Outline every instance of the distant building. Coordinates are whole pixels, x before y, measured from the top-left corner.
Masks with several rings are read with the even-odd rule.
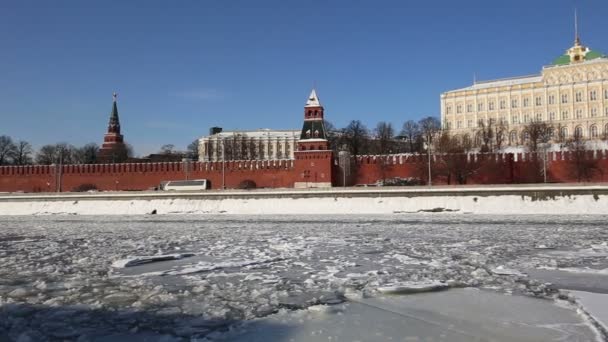
[[[119,117],[117,107],[117,94],[113,92],[113,103],[108,126],[106,134],[104,136],[104,141],[98,155],[97,160],[100,163],[117,163],[126,161],[128,158],[128,149],[124,141],[123,135],[121,133]]]
[[[541,74],[480,82],[476,82],[471,86],[446,92],[441,95],[441,119],[443,127],[464,138],[479,140],[479,131],[480,122],[486,125],[500,125],[503,129],[506,145],[522,145],[528,137],[524,127],[534,120],[544,121],[550,124],[554,140],[567,139],[577,135],[586,139],[598,139],[608,134],[608,58],[603,54],[582,45],[576,33],[574,44],[565,54],[555,59],[552,65],[543,67]]]
[[[294,159],[294,150],[296,149],[300,131],[296,130],[275,130],[263,129],[248,131],[222,131],[215,126],[210,133],[217,132],[208,136],[205,136],[199,139],[199,161],[245,160],[265,160],[288,159]]]

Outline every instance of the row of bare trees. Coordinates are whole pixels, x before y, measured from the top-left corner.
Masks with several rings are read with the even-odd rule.
[[[406,121],[402,126],[401,130],[397,131],[391,123],[382,121],[378,123],[373,130],[368,129],[360,120],[352,120],[346,127],[338,129],[326,120],[325,125],[330,146],[335,151],[347,150],[353,156],[372,154],[376,154],[381,155],[395,153],[420,153],[425,151],[426,142],[431,140],[440,129],[440,121],[435,117],[428,116],[418,121],[410,120]]]
[[[22,140],[18,141],[14,141],[10,136],[2,135],[0,138],[0,165],[24,165],[39,164],[43,165],[58,164],[89,164],[96,163],[99,155],[99,146],[94,143],[88,143],[81,147],[77,147],[67,143],[48,144],[41,147],[38,151],[34,151],[30,143]],[[132,149],[128,145],[126,151],[117,151],[117,163],[133,155]]]

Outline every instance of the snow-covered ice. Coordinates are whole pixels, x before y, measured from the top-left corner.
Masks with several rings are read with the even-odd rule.
[[[209,215],[157,216],[76,216],[0,217],[0,340],[78,340],[82,341],[139,340],[186,341],[195,338],[211,340],[238,339],[260,328],[260,333],[288,331],[295,335],[315,331],[318,317],[337,323],[375,314],[379,307],[393,311],[371,319],[386,325],[385,336],[443,336],[439,332],[462,323],[462,332],[499,341],[536,340],[561,336],[568,340],[588,340],[598,334],[595,324],[576,312],[576,305],[563,298],[560,288],[608,293],[607,275],[597,272],[575,272],[571,270],[608,270],[606,216],[481,216],[445,214],[384,215],[218,216]],[[497,335],[488,335],[483,326],[502,323],[507,327]],[[437,285],[446,290],[404,295],[413,289],[428,290]],[[429,326],[424,311],[442,316]],[[536,331],[517,328],[528,321]],[[469,298],[487,298],[487,307]],[[594,286],[571,288],[585,282]],[[537,249],[541,243],[554,249]],[[461,313],[467,322],[457,321]],[[539,319],[527,318],[537,312]],[[334,311],[336,317],[323,314]]]

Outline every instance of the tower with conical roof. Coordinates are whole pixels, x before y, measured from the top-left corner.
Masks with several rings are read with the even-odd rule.
[[[320,102],[315,90],[313,88],[304,107],[304,122],[300,137],[298,144],[298,150],[304,151],[309,150],[328,150],[328,143],[324,125],[324,109]]]
[[[114,91],[113,95],[113,102],[107,131],[104,136],[104,141],[99,152],[98,161],[104,163],[111,163],[122,162],[127,159],[127,150],[121,130],[117,106],[117,95]]]
[[[297,188],[312,187],[331,187],[332,181],[332,151],[330,150],[324,125],[324,109],[320,102],[315,90],[313,88],[304,107],[304,121],[297,149],[294,153],[296,178],[293,186]]]

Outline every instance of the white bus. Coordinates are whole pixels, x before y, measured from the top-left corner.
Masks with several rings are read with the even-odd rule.
[[[161,185],[161,189],[166,191],[173,190],[206,190],[211,188],[211,183],[206,179],[197,179],[195,180],[184,180],[168,181]]]

